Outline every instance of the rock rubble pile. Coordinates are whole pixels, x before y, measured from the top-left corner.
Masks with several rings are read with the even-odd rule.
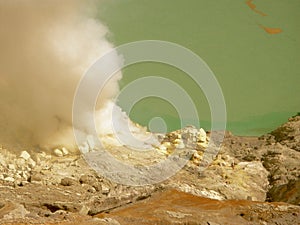
[[[188,126],[182,129],[174,131],[160,136],[161,141],[159,146],[156,146],[156,150],[163,154],[167,156],[172,154],[176,149],[180,150],[183,149],[187,149],[191,150],[192,154],[191,160],[195,165],[199,165],[203,157],[204,152],[208,145],[210,140],[209,135],[205,132],[203,128],[198,129],[193,126]]]
[[[290,122],[280,127],[290,127],[258,138],[254,137],[237,137],[227,132],[226,136],[218,154],[204,170],[199,170],[199,166],[210,140],[210,135],[203,130],[189,127],[163,135],[159,135],[160,144],[154,149],[144,152],[131,151],[127,146],[112,146],[108,150],[119,160],[136,165],[146,165],[159,162],[178,150],[192,153],[191,159],[184,168],[172,177],[158,184],[142,186],[128,186],[112,182],[99,173],[98,175],[84,160],[81,155],[72,153],[67,148],[57,148],[50,152],[36,152],[31,149],[25,149],[17,154],[3,147],[0,150],[0,224],[28,224],[32,223],[45,224],[51,223],[68,224],[152,224],[154,218],[162,218],[156,223],[171,224],[177,223],[216,224],[232,224],[233,220],[240,224],[300,224],[300,192],[299,188],[300,166],[300,153],[296,147],[300,145],[298,137],[300,116],[288,120]],[[267,203],[264,201],[281,201],[291,204],[279,203]],[[278,133],[289,137],[278,139]],[[140,206],[145,206],[145,210],[136,210]],[[177,200],[171,204],[170,198]],[[177,205],[174,209],[173,203]]]

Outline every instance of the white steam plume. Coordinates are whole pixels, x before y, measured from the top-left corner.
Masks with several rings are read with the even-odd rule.
[[[87,68],[101,55],[113,47],[106,39],[107,28],[91,17],[94,5],[90,2],[75,0],[60,1],[56,0],[0,0],[0,143],[9,145],[20,144],[32,146],[36,145],[47,146],[62,145],[69,146],[74,144],[73,135],[71,131],[73,99],[77,84]],[[105,99],[111,99],[118,91],[118,81],[121,77],[120,73],[113,78],[102,93]],[[105,102],[100,103],[100,108]]]

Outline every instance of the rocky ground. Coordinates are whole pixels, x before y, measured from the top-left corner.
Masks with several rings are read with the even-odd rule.
[[[164,159],[178,148],[189,153],[192,157],[188,164],[175,175],[160,183],[143,186],[128,186],[112,182],[90,168],[81,155],[72,153],[63,148],[54,150],[52,154],[41,151],[37,152],[26,148],[21,152],[15,152],[2,146],[0,152],[0,224],[91,224],[215,224],[300,224],[300,115],[289,119],[287,123],[270,133],[259,138],[255,137],[238,137],[227,132],[222,147],[209,166],[204,170],[199,170],[199,165],[203,159],[206,148],[210,137],[202,129],[198,130],[191,127],[159,137],[162,144],[146,154],[141,154],[124,146],[111,147],[109,151],[118,159],[135,164],[152,164]]]

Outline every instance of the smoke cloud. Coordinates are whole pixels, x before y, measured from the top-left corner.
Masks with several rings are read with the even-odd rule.
[[[84,73],[95,60],[113,47],[106,39],[108,31],[105,26],[93,18],[94,3],[85,1],[73,0],[60,1],[56,0],[12,0],[6,1],[2,0],[0,4],[0,143],[10,145],[49,146],[60,145],[70,146],[74,144],[72,129],[72,104],[77,85]],[[118,93],[118,81],[121,77],[120,73],[112,79],[101,94],[104,99],[110,99]],[[99,104],[99,108],[105,104],[105,100]]]

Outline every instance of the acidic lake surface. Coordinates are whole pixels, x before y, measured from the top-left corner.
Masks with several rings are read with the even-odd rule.
[[[126,43],[142,40],[162,40],[176,43],[189,49],[201,57],[208,65],[215,75],[222,89],[225,98],[227,110],[227,129],[238,135],[260,135],[270,131],[286,121],[291,116],[300,111],[300,100],[299,96],[300,84],[300,0],[283,0],[244,0],[240,1],[224,0],[220,1],[212,0],[185,0],[100,0],[98,8],[99,18],[105,23],[110,31],[109,39],[116,46]],[[200,126],[210,130],[210,109],[206,98],[201,89],[183,72],[173,67],[162,64],[149,62],[136,64],[123,69],[123,78],[120,82],[121,90],[129,84],[139,78],[149,76],[157,76],[170,79],[179,84],[188,93],[195,103],[200,119]],[[155,131],[171,130],[180,129],[180,118],[175,107],[168,102],[156,97],[148,97],[136,103],[128,114],[132,120]],[[119,100],[118,104],[122,107],[127,103]],[[193,118],[187,118],[194,124]]]

